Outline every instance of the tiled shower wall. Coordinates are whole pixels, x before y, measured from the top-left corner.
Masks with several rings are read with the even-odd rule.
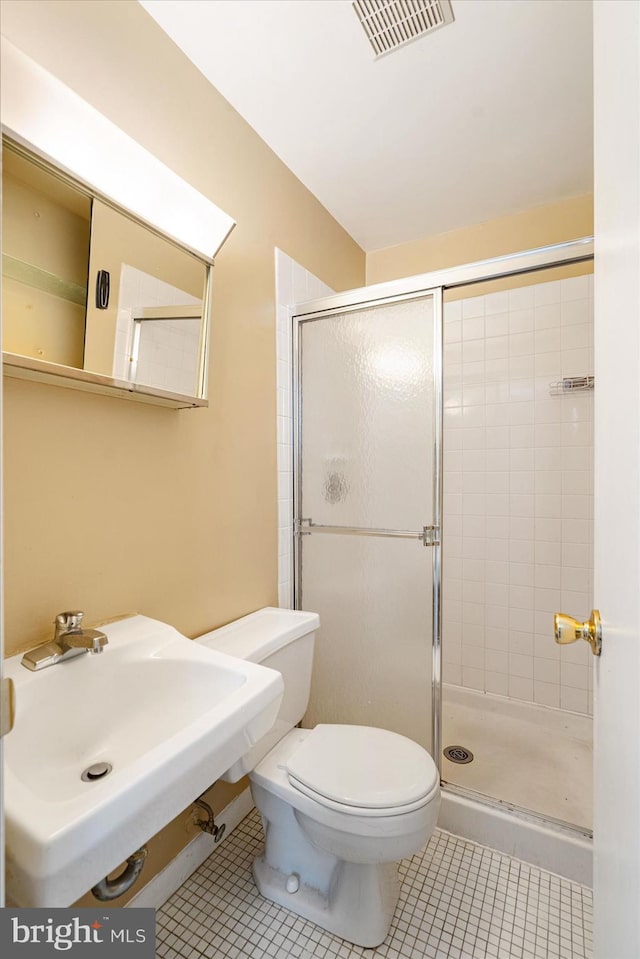
[[[331,295],[334,291],[282,251],[275,248],[276,304],[277,313],[276,332],[277,380],[278,504],[278,579],[279,605],[284,608],[293,608],[292,539],[292,472],[293,458],[292,435],[293,430],[291,385],[292,381],[292,325],[290,309],[294,305],[325,296]]]
[[[580,276],[446,303],[444,311],[444,362],[445,390],[444,455],[443,674],[445,682],[577,712],[592,712],[592,655],[586,642],[560,648],[553,640],[553,612],[561,611],[586,619],[592,607],[593,426],[593,392],[550,396],[550,384],[564,377],[593,374],[593,300],[591,276]]]

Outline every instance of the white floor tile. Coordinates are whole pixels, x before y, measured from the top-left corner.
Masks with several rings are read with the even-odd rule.
[[[157,914],[157,957],[166,959],[357,959],[591,959],[592,899],[590,889],[439,830],[421,853],[401,863],[402,892],[388,939],[374,950],[351,945],[261,897],[253,882],[250,865],[263,846],[259,814],[255,810],[169,900]]]

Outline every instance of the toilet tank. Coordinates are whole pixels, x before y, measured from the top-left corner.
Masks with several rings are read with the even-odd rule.
[[[236,782],[251,771],[266,755],[303,717],[309,701],[315,633],[319,626],[319,616],[315,613],[267,607],[198,637],[195,641],[227,654],[277,670],[282,674],[284,682],[284,694],[276,722],[270,731],[247,751],[221,778],[229,782]]]

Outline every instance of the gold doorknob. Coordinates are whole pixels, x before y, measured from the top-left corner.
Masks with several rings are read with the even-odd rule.
[[[584,639],[590,644],[593,654],[597,656],[601,654],[602,639],[600,614],[598,610],[592,610],[589,621],[582,622],[566,614],[558,613],[554,615],[554,630],[556,643],[564,645],[572,643],[579,639]]]

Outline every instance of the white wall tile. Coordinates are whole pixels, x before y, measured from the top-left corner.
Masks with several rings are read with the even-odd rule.
[[[535,565],[535,586],[539,589],[560,589],[562,584],[563,571],[560,565]]]
[[[559,352],[552,352],[536,354],[534,367],[536,377],[546,377],[550,381],[561,378],[563,367],[561,353]],[[566,374],[570,376],[575,374]]]
[[[590,348],[592,339],[592,325],[587,323],[565,325],[561,330],[561,349],[568,350]]]
[[[541,494],[560,494],[564,491],[563,484],[563,471],[550,469],[548,470],[538,470],[535,474],[535,492]]]
[[[511,516],[509,523],[509,535],[511,539],[528,540],[534,538],[535,522],[532,517],[523,517]]]
[[[520,399],[534,399],[534,394],[535,358],[533,354],[528,353],[526,354],[510,355],[509,360],[509,376],[511,381],[518,380],[526,380],[531,381],[526,383],[527,391],[527,395],[521,396]]]
[[[485,665],[486,669],[494,672],[505,673],[509,673],[509,656],[507,652],[501,650],[487,649],[485,655]]]
[[[511,653],[509,656],[509,675],[528,679],[533,679],[533,657],[520,655]]]
[[[563,662],[562,661],[560,670],[561,674],[561,685],[578,689],[585,690],[588,688],[588,677],[589,667],[585,665]]]
[[[492,626],[487,625],[485,629],[485,645],[487,649],[493,649],[502,651],[506,654],[509,647],[509,633],[507,629],[502,627]]]
[[[534,325],[536,330],[548,329],[561,326],[561,308],[559,303],[551,304],[540,305],[535,308],[534,319]]]
[[[536,307],[548,305],[554,303],[559,303],[561,300],[561,281],[555,281],[544,283],[534,285],[534,304]]]
[[[549,684],[560,685],[560,664],[559,660],[542,659],[537,656],[534,661],[534,678],[536,682],[540,681]]]
[[[508,295],[509,311],[515,310],[530,309],[534,306],[534,286],[525,286],[508,291]]]
[[[558,352],[561,348],[561,342],[563,338],[561,335],[561,329],[557,327],[547,328],[538,329],[535,333],[534,349],[536,354],[554,352]],[[578,329],[576,326],[568,329]]]
[[[508,328],[510,334],[515,334],[534,331],[534,309],[527,310],[512,310],[508,315]]]
[[[484,338],[484,315],[476,315],[468,316],[465,312],[465,305],[474,301],[467,300],[463,302],[462,335],[462,339],[466,346],[467,341],[475,340]]]
[[[565,447],[561,451],[561,467],[564,469],[580,469],[587,470],[593,475],[593,449],[587,446],[579,447]]]
[[[560,648],[553,640],[553,613],[563,607],[577,615],[588,615],[592,589],[593,439],[593,395],[550,396],[550,383],[566,375],[582,375],[592,371],[592,309],[589,278],[578,277],[475,298],[445,305],[445,327],[450,323],[449,341],[462,334],[462,350],[450,350],[445,358],[446,408],[459,411],[445,418],[445,525],[454,524],[448,534],[459,557],[449,562],[462,563],[460,588],[446,593],[462,597],[451,611],[462,620],[462,642],[468,650],[458,679],[462,684],[559,708],[583,711],[591,710],[592,664],[578,645]]]
[[[561,299],[563,302],[588,298],[590,294],[589,275],[568,278],[561,281]]]
[[[498,312],[494,314],[485,316],[485,337],[503,336],[509,333],[509,314],[506,312]]]
[[[495,672],[485,669],[485,692],[503,696],[508,696],[508,674]]]
[[[578,324],[591,323],[592,305],[590,301],[586,299],[579,299],[579,300],[563,302],[561,308],[561,323],[563,327]]]
[[[461,653],[461,659],[463,668],[468,667],[476,668],[483,671],[485,667],[485,652],[484,647],[463,645]]]
[[[462,684],[468,688],[480,690],[484,690],[484,669],[468,667],[462,666]]]
[[[561,652],[565,652],[560,646],[555,643],[553,635],[553,621],[545,617],[545,621],[539,624],[541,629],[549,627],[547,631],[534,634],[534,655],[537,662],[541,660],[557,662],[559,671]],[[537,614],[538,616],[543,614]]]
[[[486,470],[489,471],[504,471],[509,469],[510,458],[509,449],[494,449],[492,450],[486,450],[485,456]]]
[[[532,354],[534,351],[534,334],[530,332],[522,333],[510,334],[509,339],[509,356],[519,356]]]
[[[462,326],[460,320],[450,321],[449,322],[445,319],[443,333],[443,341],[445,344],[458,343],[462,340]]]
[[[516,494],[532,494],[536,491],[535,477],[535,473],[532,471],[521,470],[513,473],[510,477],[510,492]]]
[[[560,708],[560,689],[559,685],[534,680],[534,702],[538,704],[556,708]]]
[[[485,313],[487,316],[493,314],[505,314],[509,309],[509,295],[508,291],[499,291],[485,296]]]
[[[521,540],[511,539],[508,544],[509,557],[512,564],[533,564],[535,557],[535,543],[531,540]]]
[[[510,586],[534,586],[534,564],[514,562],[512,556],[510,564]],[[520,603],[515,603],[515,605],[520,605]]]
[[[485,359],[500,359],[509,357],[509,337],[506,335],[500,336],[496,335],[486,341],[485,348]]]
[[[562,349],[563,376],[582,376],[593,372],[592,367],[592,360],[590,348],[584,348]]]
[[[462,315],[463,319],[480,317],[484,317],[485,311],[485,296],[479,296],[477,297],[465,298],[462,302]]]
[[[566,687],[561,687],[560,702],[561,708],[576,712],[583,713],[588,712],[588,694],[587,690],[582,690]]]
[[[533,699],[533,681],[532,679],[515,676],[510,674],[508,688],[508,695],[513,698],[531,702]]]
[[[535,427],[532,425],[526,425],[524,426],[511,426],[509,429],[509,444],[511,448],[520,449],[530,448],[534,445]]]
[[[444,659],[442,673],[444,682],[453,685],[462,685],[462,669],[461,665],[452,663]]]

